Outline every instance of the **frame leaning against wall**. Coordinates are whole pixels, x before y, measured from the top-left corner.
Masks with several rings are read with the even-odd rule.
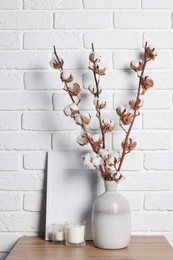
[[[61,152],[51,151],[48,155],[48,163],[47,186],[47,194],[46,217],[46,225],[45,240],[51,240],[51,227],[52,223],[60,222],[69,221],[69,222],[82,219],[86,220],[86,230],[85,239],[89,240],[92,239],[91,230],[91,212],[94,199],[100,194],[104,191],[103,182],[99,175],[96,171],[91,171],[91,172],[84,168],[81,159],[83,152]]]

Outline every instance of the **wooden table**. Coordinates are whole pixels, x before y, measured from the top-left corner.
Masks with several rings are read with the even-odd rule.
[[[6,259],[9,260],[57,260],[85,260],[135,260],[173,260],[173,249],[167,241],[163,236],[136,236],[132,237],[131,242],[128,248],[123,249],[119,250],[105,250],[96,248],[91,241],[87,241],[87,245],[83,247],[69,247],[62,245],[53,244],[48,241],[44,241],[44,239],[39,237],[33,237],[23,236],[18,242],[9,255]]]

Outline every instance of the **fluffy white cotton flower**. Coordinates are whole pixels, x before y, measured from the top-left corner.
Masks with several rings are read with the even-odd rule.
[[[109,156],[109,151],[106,149],[102,149],[99,151],[99,155],[104,159],[108,158]]]
[[[83,146],[87,144],[88,144],[88,140],[87,135],[85,132],[83,132],[78,136],[77,140],[78,144]]]
[[[89,170],[95,170],[96,169],[92,162],[88,162],[90,163],[86,164],[86,168]]]
[[[106,105],[106,101],[101,97],[97,98],[99,97],[95,97],[93,101],[94,106],[101,108],[104,108]]]
[[[98,156],[92,159],[93,166],[94,165],[97,169],[101,164],[101,158]]]
[[[82,125],[82,119],[80,114],[78,114],[75,118],[75,120],[76,124],[81,125]]]
[[[101,160],[100,156],[93,152],[89,153],[88,153],[82,156],[82,159],[85,167],[90,170],[98,169],[101,164]]]
[[[114,160],[115,160],[114,156],[112,156],[108,159],[107,159],[106,163],[109,165],[114,165]]]
[[[104,69],[105,67],[103,63],[99,61],[100,62],[96,62],[95,64],[98,68],[100,70]]]
[[[82,160],[84,161],[85,160],[89,160],[90,162],[91,157],[90,153],[86,153],[86,154],[82,156]]]
[[[66,106],[63,111],[64,111],[65,115],[68,116],[74,117],[77,113],[78,113],[79,109],[77,105],[78,104],[73,103],[71,104]]]
[[[52,53],[52,57],[49,63],[50,66],[55,69],[59,69],[62,68],[64,62],[62,58],[60,57],[57,58],[55,54],[56,53]]]
[[[73,76],[69,71],[65,70],[64,69],[61,73],[61,77],[60,75],[62,81],[68,83],[72,82],[73,80]]]
[[[63,113],[67,116],[71,116],[71,111],[70,106],[66,106],[63,111],[65,112]]]
[[[71,73],[69,71],[65,70],[61,72],[63,73],[60,75],[62,75],[62,79],[66,80],[70,77]]]
[[[114,166],[110,166],[111,175],[115,174],[116,172],[116,170]]]

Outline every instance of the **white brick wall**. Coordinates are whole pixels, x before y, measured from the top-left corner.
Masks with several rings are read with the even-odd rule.
[[[120,104],[127,104],[129,99],[134,96],[134,90],[137,86],[137,76],[129,70],[129,64],[131,60],[139,59],[141,50],[146,40],[158,49],[158,58],[149,65],[146,74],[154,80],[155,86],[146,94],[142,111],[134,126],[133,135],[138,143],[136,150],[125,158],[123,169],[126,179],[119,187],[120,191],[128,198],[132,211],[133,231],[138,234],[148,232],[156,234],[173,231],[172,223],[173,219],[173,180],[172,176],[173,168],[173,66],[173,0],[74,0],[0,0],[0,221],[0,260],[4,259],[19,237],[44,231],[45,211],[45,198],[47,155],[47,151],[54,150],[85,150],[90,147],[81,147],[77,145],[76,141],[81,129],[75,125],[73,121],[63,115],[62,109],[70,101],[63,91],[63,87],[56,72],[49,68],[49,62],[52,51],[52,46],[56,44],[59,54],[65,59],[65,68],[72,69],[76,81],[83,85],[85,89],[81,97],[85,99],[81,105],[82,109],[94,115],[92,100],[87,91],[87,86],[93,82],[93,78],[88,69],[88,55],[93,41],[107,68],[107,73],[101,80],[105,97],[109,103],[103,114],[115,119],[116,132],[107,136],[107,142],[110,147],[119,148],[124,135],[118,124],[118,119],[115,113],[115,108]],[[98,121],[92,120],[90,129],[98,131]]]

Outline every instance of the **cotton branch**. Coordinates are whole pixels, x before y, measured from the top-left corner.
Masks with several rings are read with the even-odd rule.
[[[83,122],[82,122],[81,126],[83,130],[86,135],[90,145],[91,145],[92,148],[95,153],[95,149],[94,146],[92,142],[86,126]],[[76,102],[72,94],[70,94],[70,92],[68,90],[69,86],[68,88],[68,84],[65,80],[64,82],[64,89],[67,93],[68,92],[69,95],[71,99],[74,104],[78,105],[80,101],[80,98],[78,96],[77,94],[78,100],[78,102]],[[59,57],[58,57],[55,46],[54,47],[54,52],[55,56],[57,59],[59,63],[60,64],[62,65],[58,68],[61,74],[63,71],[63,63]],[[78,110],[78,114],[81,116],[80,110],[79,112]]]
[[[99,108],[97,109],[97,113],[96,115],[98,118],[101,132],[102,136],[103,144],[103,148],[104,150],[106,145],[105,142],[105,133],[103,129],[102,122],[101,112]],[[99,86],[100,78],[100,74],[97,80],[97,77],[95,71],[92,69],[93,74],[97,90],[96,97],[99,98],[100,93]],[[92,42],[92,51],[94,54],[94,45]]]
[[[151,59],[147,59],[147,43],[146,41],[145,47],[144,56],[142,64],[143,64],[141,73],[140,77],[138,74],[139,79],[138,88],[135,104],[133,116],[133,118],[130,124],[128,131],[127,130],[125,140],[124,142],[122,155],[120,159],[120,162],[118,167],[118,171],[120,171],[126,154],[127,154],[126,149],[127,144],[132,128],[136,118],[139,115],[137,107],[139,102],[139,98],[141,91],[142,80],[146,66],[147,62]]]

